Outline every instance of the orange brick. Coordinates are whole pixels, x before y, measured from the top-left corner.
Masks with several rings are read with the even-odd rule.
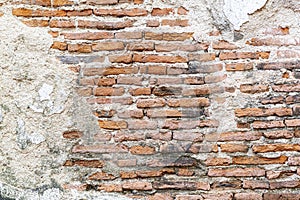
[[[94,9],[93,13],[97,16],[107,16],[124,17],[131,17],[142,16],[146,16],[148,14],[147,10],[139,8],[135,8],[131,9]]]
[[[99,120],[99,124],[100,128],[115,130],[123,129],[127,128],[127,123],[124,121],[107,121]]]
[[[153,8],[152,12],[151,13],[152,16],[162,16],[172,14],[170,13],[174,12],[173,8],[161,8],[163,9],[159,8]]]
[[[283,151],[300,151],[300,145],[298,144],[269,144],[267,145],[255,145],[251,148],[253,148],[253,152],[258,153],[272,152]]]
[[[134,146],[130,148],[130,152],[133,154],[138,155],[150,155],[155,153],[155,149],[154,147],[146,146]]]
[[[185,27],[189,25],[189,21],[185,19],[184,20],[178,19],[175,20],[163,19],[161,23],[161,25],[165,26],[169,26],[173,27],[176,26]]]
[[[94,43],[92,46],[92,50],[95,51],[110,51],[119,50],[123,50],[125,47],[123,42],[97,42],[99,43]]]
[[[244,84],[240,86],[240,91],[244,93],[248,93],[252,94],[265,92],[269,91],[269,87],[266,85],[256,84],[258,85]]]
[[[72,40],[95,40],[108,39],[112,39],[114,38],[114,34],[110,32],[84,32],[80,33],[63,33],[65,39]]]

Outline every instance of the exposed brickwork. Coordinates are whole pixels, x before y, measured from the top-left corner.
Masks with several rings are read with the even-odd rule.
[[[64,163],[64,167],[80,169],[87,168],[91,169],[88,174],[77,178],[83,184],[77,190],[93,190],[119,193],[129,195],[137,194],[148,199],[200,200],[205,199],[265,200],[272,199],[299,199],[299,163],[300,111],[299,50],[300,38],[290,36],[289,27],[268,27],[262,37],[250,38],[243,44],[222,39],[220,34],[207,34],[207,41],[197,42],[192,31],[186,28],[190,26],[187,9],[181,6],[160,8],[144,4],[143,0],[90,0],[76,2],[65,0],[48,0],[30,1],[24,0],[11,12],[28,26],[47,27],[53,37],[51,49],[62,63],[79,67],[77,91],[95,110],[91,110],[91,115],[98,119],[99,131],[92,134],[93,144],[85,142],[84,130],[72,130],[62,133],[65,140],[81,140],[71,151],[70,158]],[[232,113],[237,124],[229,131],[219,132],[220,119],[215,119],[211,113],[215,102],[225,102],[224,97],[234,98],[232,93],[250,101],[243,106],[237,102]],[[250,73],[273,73],[274,80],[267,79],[262,82],[254,78],[249,82],[238,79],[238,87],[223,83],[238,73],[250,75]],[[35,9],[30,9],[27,5],[34,5]],[[174,31],[165,28],[174,26]],[[65,185],[66,190],[73,187]],[[232,106],[226,104],[220,106]]]

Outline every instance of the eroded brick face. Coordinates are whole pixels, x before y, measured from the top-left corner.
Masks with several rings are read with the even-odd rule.
[[[289,27],[268,27],[254,38],[247,38],[244,43],[224,40],[221,33],[200,33],[206,35],[204,42],[194,39],[195,33],[186,28],[192,26],[189,21],[189,10],[182,6],[167,5],[163,9],[147,4],[141,0],[90,0],[75,2],[66,0],[40,1],[28,1],[24,0],[11,12],[28,26],[46,27],[54,38],[51,50],[63,64],[79,67],[77,88],[77,92],[91,108],[90,114],[98,120],[99,130],[90,134],[88,139],[84,134],[86,130],[70,130],[62,133],[65,141],[80,140],[80,144],[74,145],[64,167],[74,170],[89,170],[88,174],[78,173],[78,177],[74,182],[82,182],[81,186],[74,187],[70,181],[64,189],[93,190],[124,194],[131,197],[154,199],[200,200],[205,199],[234,199],[238,200],[251,199],[299,199],[300,175],[297,167],[300,163],[299,155],[300,119],[300,83],[299,79],[300,63],[299,50],[300,38],[291,34]],[[231,117],[218,117],[215,109],[222,106]],[[234,118],[234,123],[224,129],[224,125],[229,118]],[[36,6],[31,8],[27,4]]]

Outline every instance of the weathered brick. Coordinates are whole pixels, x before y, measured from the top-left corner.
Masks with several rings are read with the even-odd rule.
[[[269,193],[264,193],[263,197],[264,199],[265,200],[272,200],[279,199],[277,200],[281,199],[292,200],[296,200],[300,198],[300,194],[296,193],[273,193],[275,194]]]
[[[190,54],[188,55],[189,61],[197,61],[202,62],[207,61],[211,61],[215,60],[216,56],[215,53],[206,53],[204,54]]]
[[[293,137],[294,135],[293,131],[285,130],[274,130],[276,131],[264,132],[263,133],[264,137],[271,139],[275,139],[284,138],[288,139]]]
[[[270,164],[283,164],[287,161],[287,157],[286,156],[282,156],[273,158],[261,157],[249,157],[244,156],[240,157],[233,157],[232,160],[233,164],[253,165]]]
[[[91,9],[85,9],[83,10],[73,10],[67,11],[67,16],[89,16],[93,14],[91,13],[93,13]]]
[[[122,188],[125,190],[134,190],[143,191],[152,190],[152,184],[148,182],[138,181],[134,181],[136,182],[130,182],[124,183],[122,184]]]
[[[257,69],[262,70],[281,70],[283,68],[292,70],[293,69],[299,69],[300,67],[300,62],[298,61],[292,61],[288,62],[266,62],[260,63],[257,65]]]
[[[117,88],[99,87],[94,89],[94,95],[97,96],[119,96],[123,95],[125,90],[123,89],[125,88]]]
[[[30,27],[45,27],[49,26],[49,20],[44,20],[33,19],[29,20],[21,20],[24,24]]]
[[[231,190],[236,189],[241,189],[242,183],[240,180],[227,180],[223,181],[217,181],[213,182],[213,183],[211,187],[212,189],[217,190],[226,190],[233,189]]]
[[[112,134],[111,133],[101,132],[103,133],[98,133],[93,136],[93,139],[96,141],[103,142],[103,141],[107,142],[105,141],[110,141],[112,137]]]
[[[300,145],[296,144],[281,144],[279,143],[277,144],[259,145],[253,145],[252,150],[253,148],[253,152],[258,153],[272,152],[283,151],[300,151]]]
[[[94,43],[92,46],[92,50],[95,51],[110,51],[119,50],[123,50],[125,47],[123,42],[97,42],[99,43]]]
[[[270,96],[272,97],[268,97],[261,100],[261,103],[264,104],[280,104],[284,102],[284,97],[282,96]]]
[[[144,116],[143,111],[143,110],[138,109],[136,110],[129,110],[118,112],[118,117],[121,118],[142,118]]]
[[[109,121],[99,120],[99,124],[100,128],[115,130],[123,129],[127,128],[127,123],[124,121]]]
[[[269,87],[266,85],[259,84],[255,85],[247,84],[243,84],[241,85],[240,86],[240,91],[243,93],[247,93],[252,94],[265,92],[269,91]]]
[[[267,35],[288,35],[289,33],[289,27],[284,27],[278,26],[280,27],[272,28],[267,28],[266,31],[265,29],[263,33]]]
[[[187,62],[187,59],[185,57],[179,56],[172,56],[154,55],[150,55],[134,54],[133,59],[134,62],[146,63],[150,62],[157,63],[183,63]]]
[[[72,139],[81,138],[83,136],[83,132],[74,130],[72,131],[66,131],[63,133],[63,137],[68,139]]]
[[[202,62],[198,62],[194,61],[193,62],[189,62],[188,65],[189,67],[187,72],[185,72],[189,74],[204,73],[212,73],[220,71],[223,69],[223,65],[221,64],[203,64]]]
[[[270,182],[270,189],[275,189],[290,188],[299,188],[300,186],[300,181],[298,180],[293,180],[291,181],[282,181],[274,182]]]
[[[169,26],[173,27],[175,26],[186,27],[190,24],[187,22],[190,22],[186,19],[174,19],[176,20],[163,19],[161,23],[162,26]]]
[[[283,46],[298,45],[300,44],[299,39],[300,38],[287,38],[271,37],[267,37],[265,38],[253,38],[249,41],[246,42],[247,44],[255,46]]]
[[[188,141],[199,142],[203,141],[203,134],[199,132],[182,131],[174,131],[173,134],[173,139],[176,140]]]
[[[50,22],[49,26],[52,28],[75,28],[75,21],[69,20],[52,20],[54,19],[50,20]]]
[[[235,194],[234,195],[234,199],[237,200],[263,200],[262,194],[256,193],[237,193]]]
[[[261,138],[262,134],[261,132],[255,132],[257,131],[250,132],[246,131],[242,132],[237,131],[239,132],[230,132],[218,133],[214,133],[206,134],[205,136],[205,140],[208,141],[247,141],[258,140]]]
[[[177,13],[177,14],[182,15],[187,15],[189,11],[184,7],[182,7],[182,6],[178,8]]]
[[[130,148],[130,152],[133,154],[138,155],[150,155],[155,153],[155,148],[150,146],[133,146]]]
[[[278,50],[277,53],[277,57],[280,58],[299,58],[300,56],[300,51],[294,50]],[[295,63],[296,65],[295,67],[298,68],[299,68],[299,64],[298,63],[298,67],[296,67],[297,65],[297,62],[290,62],[290,65],[286,65],[288,67],[291,68],[289,67],[293,67],[293,63]],[[276,63],[273,64],[276,66],[276,64]],[[283,67],[285,67],[285,66],[284,64]],[[274,67],[276,68],[277,68],[277,67]]]
[[[175,99],[168,99],[167,102],[168,106],[173,107],[181,107],[185,108],[194,107],[206,107],[210,105],[209,99],[205,98],[183,98],[177,99],[173,98]]]
[[[224,193],[216,193],[202,194],[203,199],[206,200],[217,200],[215,199],[222,200],[231,200],[233,199],[233,195],[232,193],[228,193],[222,192]]]
[[[252,125],[254,129],[262,129],[277,128],[284,128],[285,126],[284,122],[282,121],[254,121]]]
[[[244,144],[236,143],[223,143],[225,144],[220,144],[221,151],[224,152],[232,153],[237,152],[247,152],[248,150],[248,146]]]
[[[154,43],[152,42],[135,42],[133,43],[128,43],[127,45],[127,49],[131,51],[150,51],[154,50]]]
[[[229,158],[225,158],[214,157],[206,159],[205,164],[208,166],[218,166],[227,165],[231,164],[231,159]]]
[[[244,180],[243,183],[243,188],[250,189],[268,189],[269,187],[269,183],[267,181],[253,180]]]
[[[173,196],[172,198],[171,194],[167,193],[155,193],[154,195],[147,198],[147,200],[162,200],[160,199],[169,200],[173,200]]]
[[[16,8],[12,10],[12,14],[16,16],[29,17],[62,17],[67,15],[66,11],[62,10],[35,10],[23,8]]]
[[[275,92],[300,92],[300,84],[284,84],[280,85],[273,85],[272,88]]]
[[[68,44],[68,51],[71,52],[87,53],[93,52],[92,51],[92,46],[89,44]]]
[[[165,75],[166,73],[166,66],[156,65],[151,65],[149,66],[141,66],[140,69],[140,73],[147,74]]]
[[[183,41],[188,40],[192,38],[193,33],[189,32],[175,33],[161,33],[149,32],[145,32],[145,36],[144,36],[146,40],[158,40],[175,41]]]
[[[217,177],[224,177],[222,176],[229,177],[255,177],[264,176],[266,171],[260,168],[225,168],[221,169],[215,168],[213,169],[209,169],[208,174],[208,176]]]
[[[152,16],[162,16],[172,14],[170,13],[174,12],[173,8],[153,8],[152,12],[151,13]]]
[[[242,109],[235,109],[235,115],[238,117],[260,117],[273,116],[271,115],[278,116],[292,116],[292,109],[288,108],[268,108],[270,109],[264,108],[246,108]]]
[[[300,119],[293,119],[289,120],[285,120],[285,123],[287,127],[300,127]]]
[[[294,166],[295,164],[295,166],[300,165],[300,157],[289,157],[288,160],[288,165],[290,165]]]
[[[216,41],[212,43],[212,48],[218,50],[231,50],[239,48],[234,44],[227,42],[229,41],[222,40],[218,40],[220,41]]]
[[[182,168],[178,169],[178,170],[176,174],[179,176],[193,176],[195,174],[194,170],[193,170],[186,168]]]
[[[66,45],[68,44],[64,42],[54,41],[52,45],[51,46],[52,49],[57,49],[63,51],[67,50],[68,45]]]
[[[225,74],[221,74],[223,75],[209,75],[205,76],[205,79],[204,80],[206,84],[216,83],[224,81],[227,77],[227,75]]]
[[[165,52],[182,51],[186,51],[191,52],[201,50],[207,50],[209,45],[207,44],[209,43],[199,43],[191,44],[181,43],[177,43],[171,42],[173,43],[156,43],[155,46],[155,50],[158,52]],[[214,60],[214,54],[210,54],[208,53],[206,54],[196,54],[194,55],[194,59],[202,60],[205,61]]]
[[[182,90],[182,88],[178,87],[170,87],[163,86],[159,87],[155,87],[152,92],[153,95],[154,93],[154,95],[162,97],[163,96],[167,96],[180,95]]]
[[[228,63],[230,64],[226,64],[226,71],[241,71],[252,70],[253,68],[253,63]]]
[[[287,96],[286,98],[286,102],[287,104],[300,103],[300,95],[294,95],[292,96]]]
[[[90,180],[94,180],[98,181],[103,180],[113,180],[117,178],[114,176],[114,175],[103,172],[97,172],[95,173],[91,175],[90,175],[88,179]]]
[[[118,2],[118,0],[87,0],[87,4],[94,5],[110,5],[117,4]]]
[[[52,6],[56,7],[63,6],[70,6],[74,5],[74,2],[69,0],[52,0]]]
[[[158,99],[138,99],[137,102],[137,107],[140,108],[148,108],[161,107],[165,106],[166,103],[164,99],[160,99],[160,98]]]
[[[270,54],[270,52],[221,52],[219,56],[220,60],[228,60],[245,59],[257,59],[261,58],[264,59],[268,59]]]
[[[117,162],[116,162],[119,167],[132,167],[137,165],[137,160],[135,159],[124,159],[122,160],[117,160]]]
[[[146,133],[146,138],[149,139],[155,140],[170,141],[172,138],[172,133],[169,131],[165,132],[161,131],[157,132],[155,131],[150,132]]]
[[[131,141],[140,141],[145,139],[145,134],[141,132],[131,132],[119,131],[114,135],[114,139],[116,142]]]
[[[129,20],[125,20],[121,22],[118,22],[96,21],[78,20],[78,27],[81,28],[90,28],[106,30],[116,30],[123,29],[128,27],[132,27],[133,25],[133,21]]]
[[[203,153],[218,152],[218,146],[215,144],[211,145],[213,144],[207,144],[195,143],[193,144],[192,144],[188,150],[188,152],[196,154],[199,153]]]
[[[111,192],[122,192],[123,190],[122,191],[122,186],[119,184],[105,184],[101,183],[100,186],[99,184],[97,189],[100,191]]]

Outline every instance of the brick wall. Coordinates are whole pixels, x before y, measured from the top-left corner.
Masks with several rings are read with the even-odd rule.
[[[202,39],[196,38],[195,25],[190,22],[190,12],[186,7],[161,2],[161,8],[141,0],[90,0],[73,2],[68,0],[21,0],[15,2],[12,13],[28,26],[46,28],[53,37],[53,43],[50,52],[55,54],[60,61],[78,74],[77,91],[91,108],[90,113],[99,121],[99,130],[87,135],[86,130],[68,130],[62,134],[66,141],[73,141],[74,145],[63,167],[76,172],[89,169],[86,174],[78,173],[78,177],[72,182],[64,184],[64,189],[93,190],[124,194],[132,198],[191,200],[192,199],[299,199],[300,175],[300,146],[299,142],[300,132],[300,80],[300,38],[290,32],[295,32],[295,27],[284,27],[278,26],[264,27],[250,38],[232,37],[231,41],[220,31],[213,29],[204,33]]]

